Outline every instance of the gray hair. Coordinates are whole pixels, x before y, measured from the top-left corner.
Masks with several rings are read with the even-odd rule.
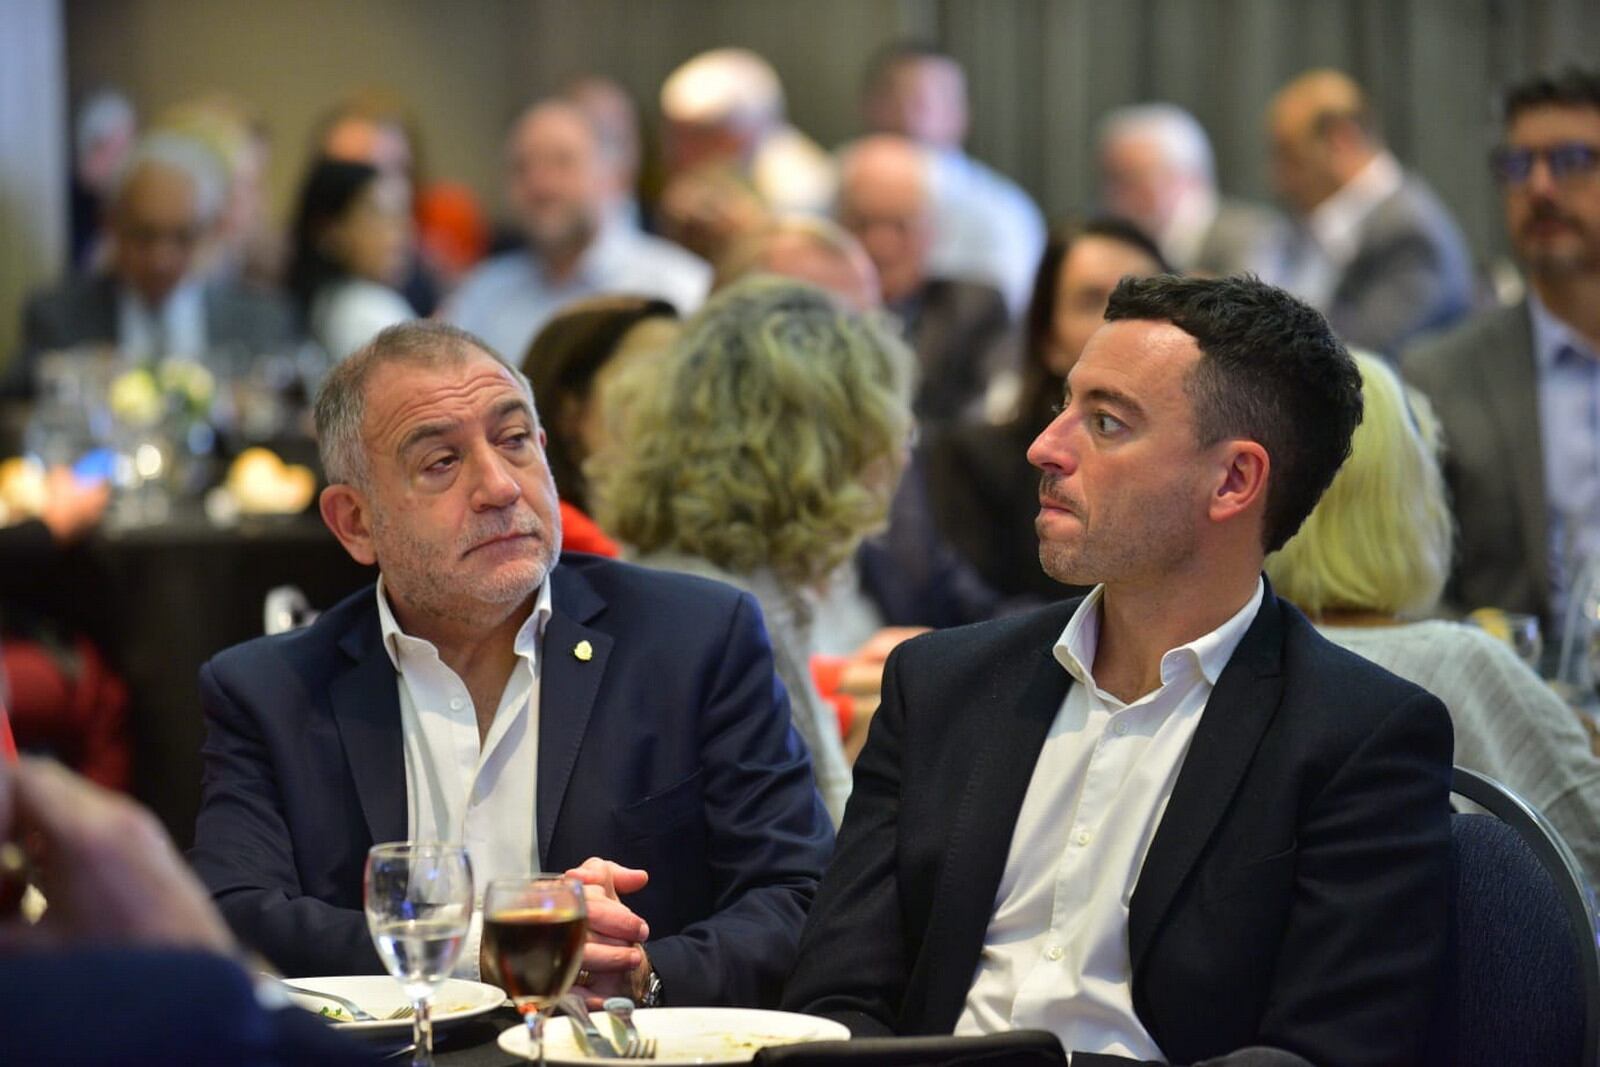
[[[1125,137],[1147,137],[1156,143],[1169,166],[1182,173],[1202,177],[1208,184],[1215,185],[1215,165],[1213,149],[1205,129],[1191,113],[1173,104],[1157,102],[1117,108],[1104,116],[1099,125],[1098,142],[1102,148],[1112,141]]]
[[[534,406],[531,386],[523,373],[476,335],[446,323],[430,320],[411,320],[387,328],[330,371],[315,399],[314,416],[320,459],[327,482],[367,488],[371,470],[362,435],[368,380],[375,370],[390,363],[429,367],[461,364],[481,353],[511,372]]]
[[[147,168],[157,168],[175,172],[189,179],[194,189],[197,215],[202,226],[207,228],[220,216],[227,194],[227,168],[218,153],[196,137],[168,130],[159,130],[142,137],[119,171],[112,190],[112,203],[120,201],[135,177]]]

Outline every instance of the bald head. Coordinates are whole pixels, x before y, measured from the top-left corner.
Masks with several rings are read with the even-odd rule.
[[[827,220],[809,216],[793,215],[777,218],[771,225],[741,242],[722,264],[716,287],[720,289],[751,273],[769,273],[808,282],[835,294],[855,311],[868,311],[881,306],[881,293],[877,270],[860,243],[842,228]]]
[[[884,299],[892,304],[914,293],[924,282],[927,258],[933,236],[928,159],[924,151],[908,139],[895,135],[884,134],[867,137],[850,147],[841,160],[838,211],[840,222],[860,241],[876,267],[882,282]]]
[[[1320,69],[1302,74],[1283,87],[1273,100],[1270,118],[1273,176],[1279,194],[1290,207],[1302,214],[1308,214],[1360,172],[1382,148],[1365,92],[1350,77],[1336,70]]]

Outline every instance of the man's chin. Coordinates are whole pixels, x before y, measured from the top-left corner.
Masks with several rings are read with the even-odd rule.
[[[1042,542],[1039,549],[1039,561],[1044,572],[1052,579],[1067,585],[1086,586],[1095,584],[1096,579],[1092,577],[1080,554],[1075,551],[1066,549],[1058,545]]]

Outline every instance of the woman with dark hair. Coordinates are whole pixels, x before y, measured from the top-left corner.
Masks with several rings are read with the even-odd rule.
[[[522,369],[529,379],[547,431],[546,458],[559,492],[566,549],[616,555],[617,548],[588,517],[589,489],[582,463],[605,443],[608,392],[622,370],[640,356],[665,351],[676,337],[679,320],[674,306],[663,300],[640,296],[614,295],[577,300],[550,319],[535,337],[523,357]]]
[[[1113,217],[1054,229],[1041,258],[1027,315],[1021,387],[1013,416],[1002,424],[958,427],[929,441],[926,446],[929,495],[941,532],[1003,596],[1057,599],[1070,591],[1041,571],[1033,522],[1038,512],[1038,472],[1026,460],[1028,446],[1049,423],[1062,400],[1065,379],[1091,335],[1101,324],[1111,290],[1125,276],[1145,276],[1172,272],[1156,245],[1133,224]]]
[[[415,311],[395,287],[403,281],[411,253],[412,233],[408,188],[404,180],[363,163],[322,160],[315,164],[302,185],[292,233],[293,248],[287,284],[304,330],[336,361],[352,353],[384,327],[415,317]]]

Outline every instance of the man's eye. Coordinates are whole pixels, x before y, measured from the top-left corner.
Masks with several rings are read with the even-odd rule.
[[[514,431],[502,437],[501,442],[503,446],[514,448],[520,448],[525,446],[531,441],[531,434],[526,431]]]
[[[1102,412],[1097,412],[1090,417],[1091,426],[1095,432],[1102,434],[1112,434],[1122,429],[1125,425],[1112,415]]]
[[[429,473],[440,473],[448,470],[454,465],[456,458],[453,454],[446,454],[433,459],[425,465],[424,470]]]

